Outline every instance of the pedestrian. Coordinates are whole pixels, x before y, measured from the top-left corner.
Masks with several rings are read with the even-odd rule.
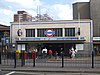
[[[69,49],[69,53],[70,59],[72,54],[72,49]]]
[[[49,53],[49,59],[53,58],[52,57],[52,50],[50,48]]]
[[[77,59],[78,56],[78,52],[77,54],[78,50],[76,48],[75,50],[75,56]]]
[[[56,50],[55,55],[55,59],[58,59],[58,52]]]
[[[75,58],[75,52],[73,46],[71,50],[72,50],[71,58],[73,58],[71,59]]]
[[[46,58],[47,56],[47,49],[45,47],[42,51],[42,58]]]
[[[64,51],[62,47],[61,49],[61,53],[60,55],[61,59],[63,54],[64,56]]]
[[[38,52],[37,48],[34,48],[33,52],[34,51],[36,55],[36,59],[37,57],[37,52]]]

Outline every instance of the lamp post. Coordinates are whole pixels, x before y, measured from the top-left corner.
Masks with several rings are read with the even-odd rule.
[[[91,19],[90,26],[90,48],[93,52],[93,21]]]
[[[92,52],[91,51],[92,55],[92,68],[94,68],[94,56],[93,43],[93,21],[91,19],[90,26],[90,49]]]
[[[80,12],[78,12],[78,21],[79,25],[78,23],[78,30],[77,28],[78,32],[78,36],[80,40]]]
[[[15,53],[16,49],[16,43],[12,43],[11,46],[12,44],[12,49]]]
[[[2,59],[3,49],[3,39],[1,40],[2,44],[2,51],[0,52],[0,64],[2,64],[2,60],[1,59]]]

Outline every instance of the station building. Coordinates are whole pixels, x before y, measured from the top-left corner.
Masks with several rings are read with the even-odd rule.
[[[69,54],[69,49],[73,47],[73,48],[78,50],[79,53],[86,54],[88,55],[92,49],[92,33],[93,35],[92,28],[92,21],[88,19],[84,19],[86,20],[60,20],[48,21],[44,21],[38,22],[40,21],[24,22],[11,22],[10,31],[10,36],[11,40],[10,38],[11,43],[16,44],[16,49],[18,50],[33,51],[34,48],[37,48],[40,53],[43,48],[52,49],[54,54],[57,50],[58,52],[58,54],[61,50],[62,47],[63,49],[63,50],[66,56],[70,55]]]

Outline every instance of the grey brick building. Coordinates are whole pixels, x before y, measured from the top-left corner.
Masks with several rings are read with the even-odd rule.
[[[73,6],[73,19],[78,19],[79,16],[78,15],[80,12],[80,19],[90,19],[90,2],[76,2],[78,3],[74,3]]]
[[[73,4],[73,19],[80,19],[78,18],[83,19],[89,19],[93,20],[93,48],[97,50],[96,51],[100,53],[100,49],[99,51],[100,45],[100,7],[99,3],[100,5],[100,0],[90,0],[90,2],[78,2]],[[78,14],[80,13],[80,18]]]

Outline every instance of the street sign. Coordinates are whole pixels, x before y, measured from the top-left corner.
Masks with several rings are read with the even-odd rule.
[[[1,40],[5,40],[5,38],[1,38]]]
[[[6,40],[6,44],[10,43],[9,42],[9,40]]]

